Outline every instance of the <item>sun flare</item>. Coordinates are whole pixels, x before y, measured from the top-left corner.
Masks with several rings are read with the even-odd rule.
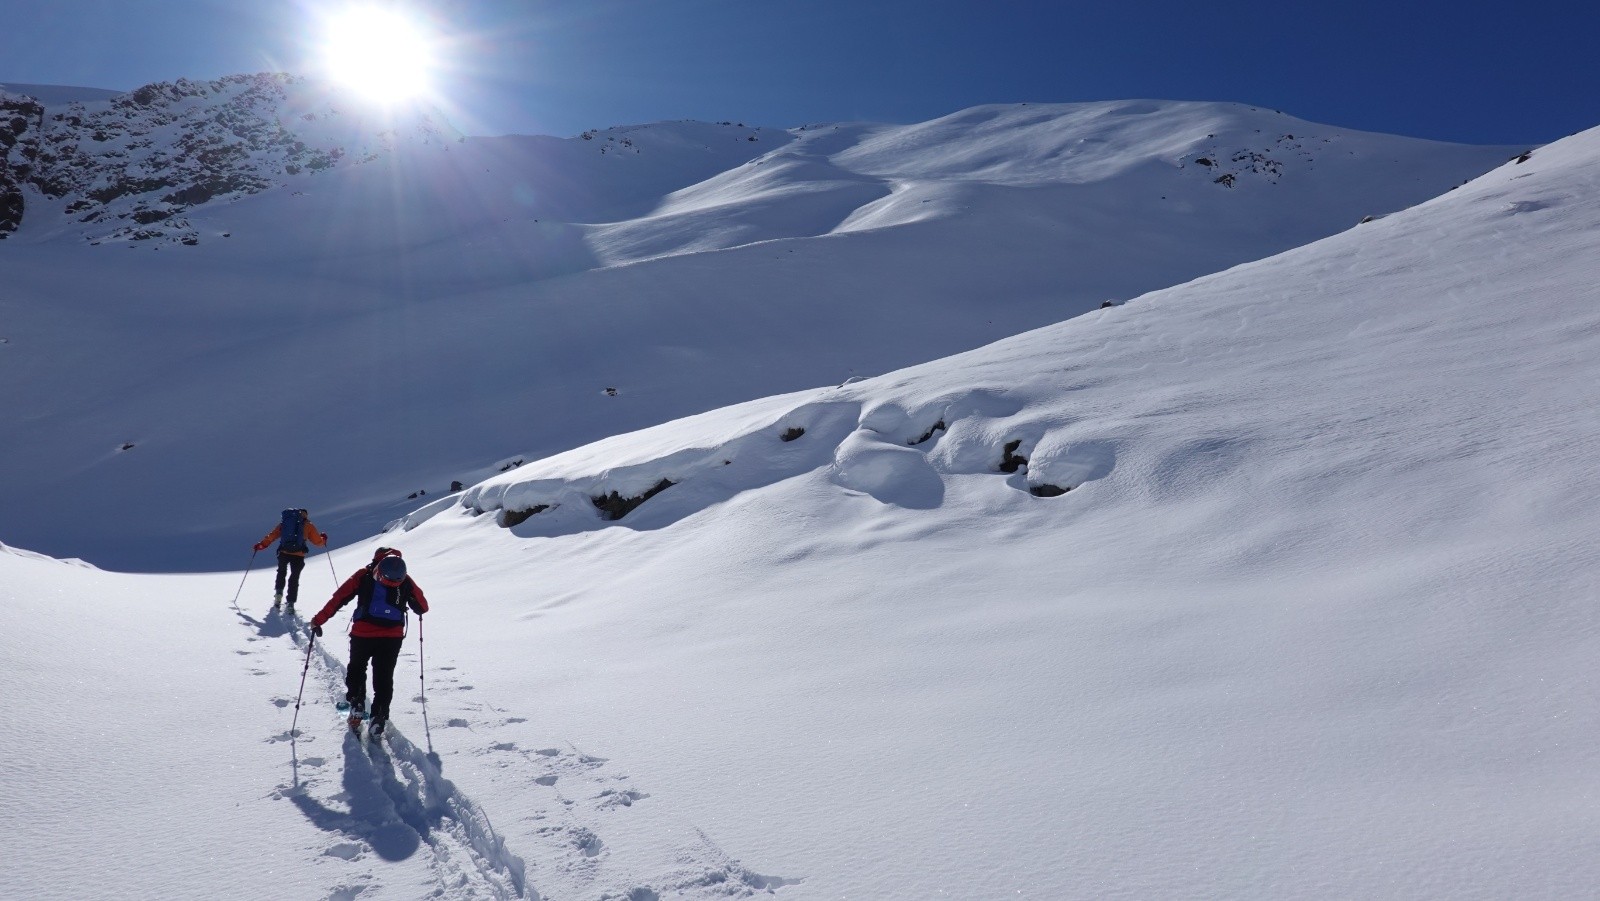
[[[332,78],[370,101],[385,104],[402,102],[423,95],[430,89],[431,75],[435,63],[432,37],[423,24],[397,10],[371,5],[350,7],[326,19],[322,44],[322,65]]]

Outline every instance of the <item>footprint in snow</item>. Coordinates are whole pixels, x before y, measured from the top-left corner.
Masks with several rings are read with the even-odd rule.
[[[630,807],[636,801],[645,799],[650,796],[645,793],[631,790],[623,791],[608,789],[600,793],[597,797],[597,808]]]
[[[596,857],[602,852],[605,846],[603,841],[592,831],[582,826],[550,826],[537,830],[543,835],[557,838],[569,847],[575,848],[587,858]]]
[[[338,843],[323,851],[324,856],[334,857],[349,861],[355,859],[360,856],[363,850],[361,845],[353,843]]]
[[[368,889],[369,886],[363,885],[358,886],[340,886],[335,888],[327,897],[324,901],[353,901]]]

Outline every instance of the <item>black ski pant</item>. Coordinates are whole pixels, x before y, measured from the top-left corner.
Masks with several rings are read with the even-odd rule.
[[[287,604],[291,606],[295,604],[297,599],[300,575],[305,565],[305,555],[290,554],[281,550],[277,554],[277,572],[275,586],[275,594],[283,594],[287,577]]]
[[[365,703],[368,662],[372,667],[373,697],[369,718],[375,721],[387,721],[394,688],[394,672],[403,641],[403,638],[375,638],[350,636],[350,659],[347,671],[347,699],[354,708]]]

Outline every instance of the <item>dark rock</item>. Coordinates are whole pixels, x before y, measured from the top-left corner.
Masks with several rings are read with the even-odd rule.
[[[801,427],[796,426],[786,429],[779,437],[782,442],[789,442],[795,440],[804,435],[806,430]]]
[[[1000,471],[1004,473],[1014,473],[1027,465],[1027,458],[1014,454],[1021,444],[1021,439],[1008,442],[1003,449],[1003,458],[999,467]]]
[[[545,504],[539,504],[527,510],[518,511],[508,510],[502,510],[498,519],[500,526],[508,528],[518,525],[535,515],[546,510],[550,509],[551,505]]]
[[[24,195],[13,185],[0,184],[0,238],[4,238],[21,225],[25,209]]]
[[[1065,487],[1058,486],[1051,484],[1031,485],[1029,489],[1030,494],[1036,497],[1056,497],[1065,494],[1071,490],[1071,486]]]
[[[590,499],[601,512],[605,519],[613,521],[619,520],[649,499],[676,483],[664,478],[640,495],[625,498],[615,491]]]

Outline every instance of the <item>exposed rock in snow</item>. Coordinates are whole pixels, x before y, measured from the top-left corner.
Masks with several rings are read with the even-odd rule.
[[[233,199],[291,183],[294,177],[377,158],[401,144],[443,144],[460,138],[434,114],[416,109],[391,119],[355,108],[316,81],[282,74],[233,75],[213,81],[180,80],[149,85],[106,99],[47,105],[24,95],[0,93],[0,234],[15,232],[25,216],[24,189],[32,188],[44,199],[56,201],[81,235],[90,241],[161,239],[195,244],[199,236],[182,215],[192,208],[216,200]]]

